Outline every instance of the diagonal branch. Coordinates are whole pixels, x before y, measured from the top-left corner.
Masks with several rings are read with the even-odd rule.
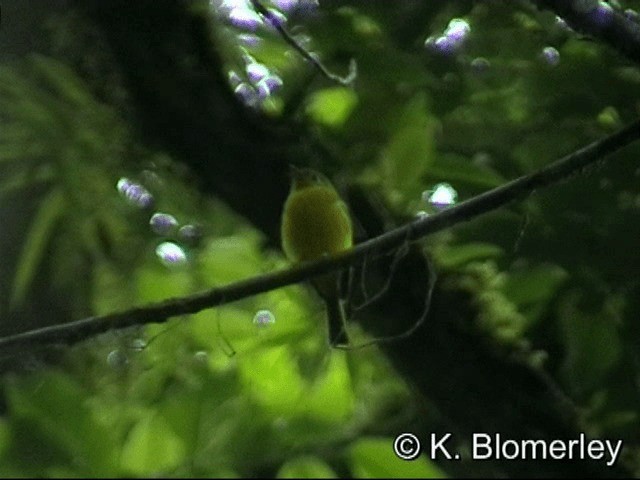
[[[597,1],[577,2],[573,0],[533,0],[534,4],[541,8],[549,9],[564,20],[574,29],[580,32],[594,37],[609,45],[636,63],[640,65],[640,26],[637,22],[638,16],[627,15],[613,9],[609,4]]]
[[[300,282],[363,260],[364,258],[397,248],[409,241],[415,241],[503,206],[513,201],[578,173],[602,160],[608,155],[640,138],[640,119],[617,132],[570,154],[531,174],[523,176],[431,216],[420,218],[396,229],[357,245],[353,248],[333,257],[307,263],[291,268],[252,278],[192,295],[173,299],[116,313],[90,317],[78,321],[38,329],[0,338],[0,348],[17,347],[36,344],[61,343],[73,343],[105,331],[152,323],[161,323],[175,316],[190,314]]]

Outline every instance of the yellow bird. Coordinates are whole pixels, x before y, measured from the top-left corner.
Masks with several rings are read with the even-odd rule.
[[[281,225],[282,248],[287,258],[294,263],[316,260],[351,248],[353,244],[353,229],[348,209],[329,180],[322,174],[311,169],[303,169],[291,166],[292,183],[290,192],[284,206]],[[327,306],[329,341],[331,346],[348,343],[345,326],[344,310],[340,301],[338,281],[340,275],[336,271],[313,279],[312,284]]]

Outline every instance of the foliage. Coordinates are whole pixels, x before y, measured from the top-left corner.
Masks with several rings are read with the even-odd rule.
[[[393,436],[419,420],[434,429],[446,422],[430,404],[426,414],[377,348],[347,351],[327,350],[322,306],[305,286],[293,286],[168,322],[104,334],[65,350],[56,365],[39,364],[35,352],[24,352],[23,365],[35,358],[36,371],[9,373],[3,379],[4,417],[0,418],[0,476],[160,476],[399,477],[430,477],[475,472],[472,466],[438,465],[424,456],[406,463],[392,455]],[[609,48],[581,37],[560,24],[552,14],[529,8],[521,2],[459,2],[408,2],[396,11],[382,1],[323,7],[318,15],[290,14],[302,33],[295,37],[333,69],[342,70],[351,56],[358,62],[358,76],[354,87],[338,86],[310,72],[310,68],[273,28],[240,28],[221,1],[193,11],[207,17],[237,101],[263,121],[305,126],[310,145],[320,146],[328,158],[324,166],[311,154],[313,168],[342,175],[378,194],[395,219],[409,219],[444,207],[426,204],[424,194],[441,182],[451,183],[462,201],[543,165],[618,127],[638,114],[630,98],[640,82],[639,70]],[[40,188],[28,226],[17,244],[15,265],[1,294],[0,316],[40,303],[39,277],[68,294],[77,312],[107,313],[246,279],[287,265],[266,237],[215,195],[203,195],[178,160],[155,145],[147,146],[130,114],[96,95],[96,78],[83,79],[71,64],[79,53],[65,51],[56,58],[38,53],[0,66],[0,204],[13,205],[17,195]],[[627,440],[627,456],[638,465],[638,373],[639,258],[637,254],[639,195],[634,161],[637,145],[622,151],[605,167],[429,238],[422,246],[435,260],[445,290],[466,292],[473,315],[457,327],[504,356],[516,354],[537,371],[544,371],[584,412],[581,419],[589,433]],[[454,54],[433,47],[456,15],[467,23],[471,32]],[[140,207],[116,184],[125,177],[149,190],[154,202]],[[148,229],[153,212],[173,216],[178,224],[161,232]],[[157,249],[162,242],[172,242],[185,256],[180,262],[161,257]],[[260,310],[270,310],[276,323],[263,324],[253,319]],[[367,339],[366,326],[352,326],[355,342]],[[61,25],[80,21],[82,31],[92,25],[73,13]],[[559,63],[543,55],[550,45],[558,51]],[[179,227],[196,227],[196,237],[183,236]]]
[[[39,55],[35,55],[16,67],[4,66],[0,71],[0,97],[2,101],[3,128],[0,132],[2,183],[0,193],[5,199],[40,184],[44,187],[37,211],[33,216],[23,247],[20,251],[12,283],[9,306],[14,309],[24,303],[31,289],[33,280],[47,254],[53,257],[56,267],[56,281],[63,285],[73,284],[78,259],[86,255],[102,257],[104,242],[113,242],[115,237],[126,235],[128,228],[113,192],[113,170],[128,152],[125,129],[112,110],[95,99],[72,70],[55,60]],[[54,239],[58,246],[53,251],[49,248]]]

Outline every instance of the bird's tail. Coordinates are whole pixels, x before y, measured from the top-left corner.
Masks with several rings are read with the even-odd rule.
[[[334,347],[338,345],[348,345],[349,343],[346,327],[346,317],[344,308],[339,294],[338,275],[333,273],[325,275],[313,280],[312,282],[318,293],[326,305],[328,328],[328,338],[330,346]]]
[[[325,299],[326,309],[327,307],[328,333],[328,337],[330,346],[333,347],[340,345],[348,345],[349,341],[346,329],[346,319],[343,306],[339,297],[336,295],[329,299]]]

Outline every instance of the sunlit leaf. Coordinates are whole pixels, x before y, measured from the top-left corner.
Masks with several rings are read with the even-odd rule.
[[[347,364],[347,359],[343,352],[331,352],[327,367],[322,376],[316,379],[306,399],[308,414],[315,416],[321,421],[330,422],[345,422],[353,412],[354,400],[353,388]]]
[[[324,462],[318,458],[310,456],[306,456],[293,459],[284,464],[279,470],[277,474],[277,478],[338,478],[334,471]]]
[[[215,238],[202,250],[200,260],[202,275],[207,285],[212,285],[228,283],[246,278],[256,274],[260,273],[261,263],[257,240],[247,233],[247,235],[237,235],[226,237]]]
[[[353,90],[342,87],[335,87],[315,92],[310,98],[307,107],[307,114],[317,123],[329,127],[336,128],[342,126],[349,116],[357,103],[357,95]]]
[[[240,370],[244,385],[264,407],[275,413],[290,413],[301,407],[301,402],[303,398],[304,386],[294,357],[288,345],[276,348],[266,349],[259,354],[243,359]]]
[[[186,453],[184,441],[174,433],[165,419],[155,414],[150,414],[138,422],[131,431],[124,445],[121,457],[121,465],[124,471],[137,475],[146,476],[153,476],[165,474],[178,466],[184,459]]]
[[[401,460],[394,452],[393,448],[394,438],[364,438],[355,442],[349,450],[349,457],[351,472],[354,478],[445,478],[445,473],[432,462],[421,456],[411,461]]]

